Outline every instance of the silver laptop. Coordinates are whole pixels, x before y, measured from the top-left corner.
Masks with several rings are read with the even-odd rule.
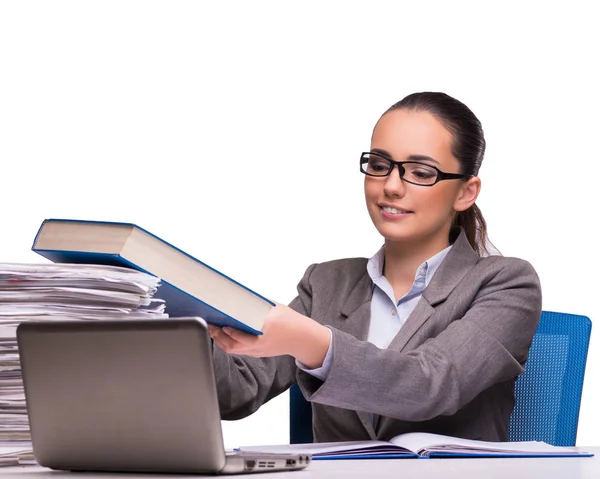
[[[305,454],[250,454],[225,451],[212,360],[212,348],[206,323],[200,318],[175,318],[162,320],[35,321],[21,323],[16,330],[34,455],[40,465],[54,469],[67,470],[220,474],[303,469],[312,459]]]

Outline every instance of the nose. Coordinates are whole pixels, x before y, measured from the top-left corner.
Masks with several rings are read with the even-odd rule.
[[[386,177],[384,187],[384,195],[392,197],[403,197],[406,191],[406,183],[401,179],[400,174],[399,165],[395,165],[390,174]]]

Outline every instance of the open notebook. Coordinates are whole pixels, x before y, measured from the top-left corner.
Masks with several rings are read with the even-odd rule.
[[[406,433],[392,438],[389,442],[383,441],[361,441],[265,446],[252,446],[238,448],[244,452],[294,453],[305,454],[311,454],[314,460],[332,459],[431,458],[456,457],[588,457],[594,455],[573,447],[561,447],[553,446],[543,442],[489,442],[464,439],[448,436],[426,433]]]

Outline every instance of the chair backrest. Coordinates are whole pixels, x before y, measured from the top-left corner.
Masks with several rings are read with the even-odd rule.
[[[518,379],[515,386],[515,406],[509,423],[509,441],[542,441],[559,446],[575,446],[581,399],[591,328],[591,322],[588,317],[572,314],[544,311],[532,343],[525,371]]]
[[[575,446],[581,398],[591,327],[591,320],[585,316],[547,311],[543,311],[530,351],[525,371],[516,381],[515,390],[515,406],[509,423],[509,441],[543,441],[553,445],[564,446]],[[297,384],[290,389],[290,443],[308,443],[313,441],[311,405],[303,396]]]

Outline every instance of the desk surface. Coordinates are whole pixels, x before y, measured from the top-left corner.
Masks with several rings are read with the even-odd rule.
[[[286,477],[301,479],[333,478],[337,479],[374,477],[381,478],[401,478],[438,479],[472,479],[484,477],[491,479],[596,479],[600,478],[600,447],[580,448],[596,455],[592,457],[570,458],[547,458],[533,459],[519,458],[509,459],[501,458],[487,459],[483,458],[459,459],[427,459],[348,460],[314,461],[306,470],[275,473],[249,474],[243,475],[249,478],[264,477],[271,479]],[[54,471],[35,466],[0,468],[0,477],[7,476],[23,479],[80,479],[85,478],[154,479],[195,477],[186,475],[77,473]]]

